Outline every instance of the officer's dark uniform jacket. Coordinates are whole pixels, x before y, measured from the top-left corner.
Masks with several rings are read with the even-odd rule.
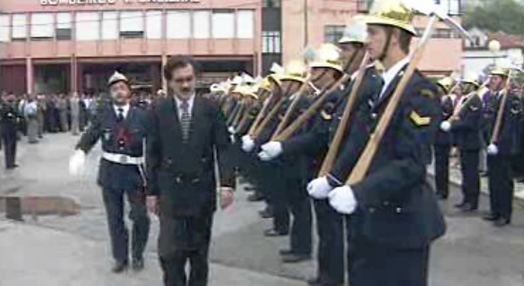
[[[453,102],[449,95],[443,95],[441,102],[442,114],[442,121],[446,121],[450,119],[453,114],[454,110]],[[453,141],[451,132],[447,132],[443,131],[439,128],[437,131],[436,135],[435,144],[438,145],[446,145],[444,146],[452,145]]]
[[[16,136],[17,126],[17,122],[19,118],[18,112],[17,110],[13,105],[6,102],[0,102],[0,130],[1,134],[0,135],[5,134],[15,134]]]
[[[515,95],[510,93],[507,96],[502,118],[499,135],[494,143],[498,147],[500,155],[513,155],[517,153],[519,130],[519,125],[522,113],[522,106],[519,98]],[[483,123],[487,131],[486,134],[486,142],[490,142],[495,124],[497,115],[502,99],[501,95],[489,96],[486,106],[485,111],[488,116],[486,117],[487,121]]]
[[[160,212],[168,216],[195,216],[203,212],[214,211],[216,207],[216,187],[213,150],[216,145],[222,186],[229,187],[234,187],[234,164],[228,160],[230,149],[230,143],[224,116],[215,103],[196,95],[194,101],[191,123],[191,129],[188,144],[183,143],[177,108],[174,98],[161,99],[152,105],[150,112],[150,125],[148,137],[147,165],[149,186],[148,190],[150,195],[160,195]]]
[[[466,104],[462,106],[462,110],[459,115],[459,120],[452,122],[451,129],[454,141],[457,146],[464,150],[479,150],[481,147],[481,134],[482,112],[483,108],[481,99],[475,95],[473,99]],[[467,101],[464,98],[460,100]]]
[[[441,110],[436,93],[436,88],[416,70],[410,80],[403,94],[396,111],[379,146],[366,176],[359,182],[351,186],[358,202],[357,212],[352,216],[352,233],[356,238],[388,245],[397,248],[420,248],[428,246],[430,242],[445,233],[445,223],[443,217],[426,177],[426,167],[429,162],[430,152],[440,120]],[[338,161],[343,160],[352,169],[385,109],[403,74],[401,71],[388,87],[380,99],[375,96],[373,102],[369,102],[370,109],[361,108],[355,115],[351,124],[350,136]],[[345,181],[346,177],[340,177],[341,181]]]
[[[121,154],[136,158],[143,157],[144,141],[148,128],[148,117],[146,111],[136,107],[130,107],[127,115],[123,122],[119,123],[113,105],[109,104],[103,104],[97,111],[96,115],[93,119],[92,124],[86,132],[82,135],[81,139],[76,148],[88,153],[100,138],[102,141],[102,147],[103,151],[113,154]],[[100,164],[98,178],[98,184],[105,188],[131,190],[144,187],[144,173],[141,172],[138,166],[129,164],[112,162],[102,158]]]

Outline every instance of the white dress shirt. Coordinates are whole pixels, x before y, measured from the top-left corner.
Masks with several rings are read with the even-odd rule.
[[[130,109],[130,105],[129,103],[123,106],[113,105],[114,109],[117,116],[118,117],[119,113],[120,115],[119,109],[121,109],[123,110],[122,114],[124,119],[126,119],[129,111]]]
[[[383,81],[384,79],[384,84],[381,91],[379,99],[380,98],[382,97],[389,86],[395,78],[400,72],[409,62],[410,57],[405,57],[405,58],[399,61],[385,72],[385,73],[382,74]]]
[[[182,115],[182,109],[181,104],[182,106],[183,101],[178,98],[179,97],[174,96],[178,112],[179,119],[181,119]],[[195,94],[194,94],[187,100],[188,106],[188,110],[190,117],[192,117],[192,113],[194,102]]]

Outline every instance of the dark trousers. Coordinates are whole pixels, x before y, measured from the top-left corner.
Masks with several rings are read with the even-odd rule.
[[[489,182],[490,200],[491,212],[505,218],[511,218],[512,210],[512,204],[514,188],[514,183],[512,178],[511,165],[511,160],[512,156],[504,155],[495,155],[497,156],[488,155],[488,170]]]
[[[417,249],[400,249],[389,246],[353,238],[352,245],[352,256],[351,269],[349,273],[349,281],[351,286],[426,286],[428,283],[428,271],[429,247]]]
[[[291,251],[296,254],[310,255],[312,250],[312,217],[310,200],[306,192],[306,188],[300,179],[288,179],[287,181],[285,193],[287,194],[287,200],[289,203],[289,211],[293,219],[290,236]]]
[[[0,145],[3,145],[4,152],[5,158],[5,167],[8,168],[14,167],[16,158],[17,141],[16,134],[15,132],[9,133],[10,132],[5,132],[1,134],[1,138],[0,138],[2,142]]]
[[[434,145],[435,159],[435,181],[437,193],[445,197],[449,197],[449,167],[450,145]]]
[[[285,171],[279,163],[267,162],[260,162],[261,178],[260,182],[263,190],[263,194],[266,201],[273,211],[273,227],[276,231],[285,233],[289,232],[290,222],[289,205],[287,191],[287,181],[283,173]]]
[[[208,271],[209,273],[208,258],[209,246],[211,235],[213,216],[213,212],[209,212],[196,217],[176,219],[171,218],[161,217],[160,222],[159,252],[161,267],[163,271],[164,286],[206,286],[208,281]],[[190,271],[188,280],[185,268],[188,261],[190,264]]]
[[[124,195],[126,193],[130,208],[129,218],[133,221],[132,232],[132,257],[135,259],[142,259],[146,244],[149,236],[150,222],[145,203],[145,198],[141,190],[121,190],[104,188],[103,193],[103,198],[106,209],[113,256],[116,261],[123,262],[127,262],[129,258],[128,251],[129,251],[128,240],[128,231],[124,222]]]
[[[314,200],[314,206],[316,215],[318,239],[318,254],[317,258],[318,270],[318,278],[327,285],[335,284],[344,282],[344,241],[343,220],[343,216],[336,212],[329,204],[329,200]]]
[[[479,150],[466,150],[460,149],[461,168],[463,180],[462,183],[462,189],[464,198],[463,202],[470,203],[473,207],[477,207],[480,193],[480,177],[478,168],[479,164]]]

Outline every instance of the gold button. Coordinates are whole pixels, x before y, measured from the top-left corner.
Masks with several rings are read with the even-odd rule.
[[[389,206],[390,202],[389,204],[389,201],[384,201],[383,204],[385,206]]]
[[[375,208],[372,208],[372,207],[368,209],[370,213],[374,213],[375,212]]]
[[[402,208],[398,207],[397,209],[396,207],[396,212],[399,213],[403,212],[402,211]]]
[[[373,120],[377,119],[378,116],[377,113],[373,113],[372,112],[371,117]]]

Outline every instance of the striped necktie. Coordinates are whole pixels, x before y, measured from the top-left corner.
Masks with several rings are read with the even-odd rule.
[[[189,138],[189,134],[191,122],[191,116],[189,112],[189,105],[187,101],[183,101],[180,105],[181,114],[180,119],[180,123],[182,134],[182,140],[184,144],[188,143]]]

